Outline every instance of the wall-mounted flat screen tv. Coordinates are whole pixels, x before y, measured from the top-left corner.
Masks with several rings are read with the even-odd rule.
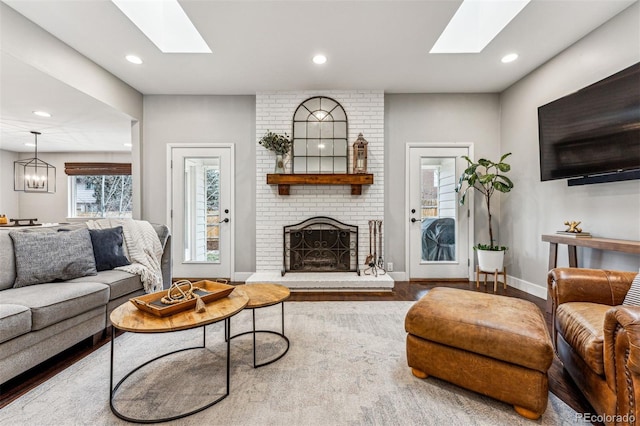
[[[633,179],[640,179],[640,62],[613,75],[573,93],[538,108],[539,143],[541,180],[545,181],[557,179],[576,178],[569,181],[569,185]]]

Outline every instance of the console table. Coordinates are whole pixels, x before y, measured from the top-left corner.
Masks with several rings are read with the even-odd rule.
[[[577,258],[577,246],[610,251],[615,251],[636,254],[640,254],[640,241],[611,239],[590,237],[591,238],[577,237],[573,237],[561,235],[542,235],[542,241],[550,243],[549,254],[549,270],[555,268],[557,263],[557,250],[558,244],[564,244],[568,246],[569,263],[569,267],[578,267]]]

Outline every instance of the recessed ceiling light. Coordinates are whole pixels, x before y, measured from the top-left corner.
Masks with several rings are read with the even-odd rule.
[[[514,0],[506,1],[484,0],[464,0],[430,51],[430,53],[477,53],[482,51],[508,24],[515,16],[523,10],[530,0]]]
[[[135,55],[128,55],[125,57],[127,61],[131,62],[131,63],[139,65],[143,63],[142,59],[139,57]]]
[[[122,144],[126,147],[130,147],[128,148],[132,147],[132,143],[126,143]]]
[[[323,64],[327,62],[327,57],[321,54],[319,54],[313,57],[313,62],[318,65]]]
[[[140,30],[150,40],[164,53],[211,53],[211,50],[182,8],[177,0],[148,1],[132,0],[111,0]]]
[[[51,114],[45,111],[33,111],[33,114],[42,117],[47,117],[47,118],[51,117]]]
[[[36,146],[35,143],[31,142],[28,142],[23,144],[26,146],[29,147],[34,147]]]
[[[518,54],[516,53],[511,53],[506,55],[501,59],[502,64],[503,63],[509,63],[514,61],[518,58]]]

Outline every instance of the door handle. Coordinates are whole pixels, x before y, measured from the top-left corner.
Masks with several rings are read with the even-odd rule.
[[[417,222],[417,219],[415,218],[411,218],[411,222],[413,223]]]
[[[226,218],[222,220],[223,223],[227,223],[231,220],[228,218]]]

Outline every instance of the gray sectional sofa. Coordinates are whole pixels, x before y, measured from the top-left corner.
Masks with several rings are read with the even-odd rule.
[[[130,298],[144,293],[140,277],[120,270],[104,270],[92,275],[66,280],[16,287],[16,256],[13,239],[9,235],[10,231],[31,232],[51,232],[74,231],[88,227],[83,223],[50,227],[0,228],[0,385],[66,349],[90,337],[98,335],[110,325],[109,316],[112,310]],[[169,287],[171,279],[171,236],[167,226],[152,224],[163,247],[161,265],[164,289]],[[59,256],[64,256],[65,251],[61,250]]]

